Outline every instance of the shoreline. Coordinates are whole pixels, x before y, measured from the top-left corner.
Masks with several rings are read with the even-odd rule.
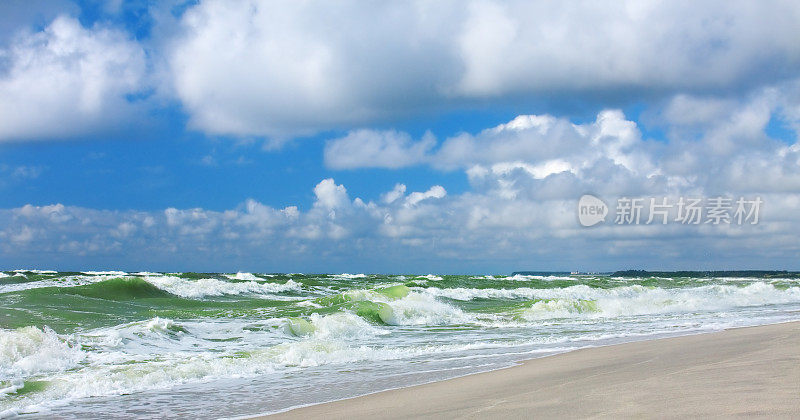
[[[534,410],[538,416],[576,417],[599,416],[681,416],[760,415],[800,417],[800,320],[783,323],[734,328],[721,331],[639,341],[579,349],[544,357],[529,359],[510,367],[412,386],[380,391],[364,395],[299,407],[271,414],[257,414],[243,418],[289,419],[315,417],[338,418],[398,418],[427,416],[446,417],[529,417]]]

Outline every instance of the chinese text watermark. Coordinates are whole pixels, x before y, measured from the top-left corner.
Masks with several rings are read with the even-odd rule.
[[[763,200],[759,197],[750,198],[742,197],[735,198],[722,196],[705,198],[701,197],[659,197],[633,198],[625,197],[617,198],[613,223],[619,225],[661,224],[665,225],[669,223],[692,225],[708,224],[713,225],[733,225],[758,224]],[[580,224],[584,226],[592,226],[605,221],[610,210],[603,200],[588,194],[581,197],[578,204],[578,216]]]

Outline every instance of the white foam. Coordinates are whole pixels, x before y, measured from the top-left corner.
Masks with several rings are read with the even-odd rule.
[[[164,389],[186,383],[196,383],[225,378],[249,378],[273,374],[301,391],[318,386],[322,378],[345,370],[363,375],[407,374],[410,360],[426,367],[448,369],[465,360],[538,354],[668,333],[682,333],[769,322],[800,316],[795,312],[800,302],[800,288],[757,281],[750,284],[713,284],[675,289],[626,285],[605,290],[578,284],[556,289],[414,288],[408,295],[395,299],[374,290],[351,290],[343,293],[348,300],[378,302],[388,326],[361,317],[350,311],[304,315],[310,326],[302,335],[287,334],[284,326],[290,319],[276,316],[185,319],[157,317],[70,334],[57,334],[51,330],[32,327],[0,331],[0,413],[12,414],[32,409],[42,409],[77,398],[123,394]],[[160,274],[143,277],[146,281],[172,294],[192,298],[229,295],[265,296],[271,299],[302,299],[285,312],[270,308],[265,314],[308,313],[321,306],[311,299],[323,291],[291,281],[281,284],[243,279],[239,282],[211,279],[194,280]],[[467,311],[472,299],[509,300],[512,308],[497,312]],[[25,381],[47,381],[47,388],[15,396]],[[91,283],[114,276],[73,276],[67,283]],[[302,298],[280,296],[283,292],[302,292]],[[324,365],[348,365],[318,370],[302,370]],[[339,286],[326,290],[326,294],[342,293]],[[779,317],[769,318],[758,316],[789,311]]]
[[[504,278],[505,280],[520,281],[543,280],[545,281],[566,280],[575,280],[575,278],[567,276],[543,275],[527,275],[518,274]]]
[[[4,284],[0,285],[0,293],[4,293],[49,287],[73,287],[86,285],[100,282],[119,277],[117,276],[96,276],[79,275],[75,276],[70,276],[58,277],[24,283],[8,284]]]
[[[85,353],[64,337],[60,336],[48,328],[40,329],[33,326],[27,326],[16,330],[0,329],[0,382],[18,380],[36,374],[48,372],[61,371],[74,367],[85,358]]]
[[[48,270],[27,269],[17,269],[12,271],[18,273],[22,274],[23,273],[28,272],[36,274],[56,274],[57,272],[58,271]]]
[[[428,295],[415,292],[411,292],[404,298],[393,301],[386,302],[392,309],[392,317],[388,322],[395,325],[435,325],[458,324],[470,321],[472,318],[459,309],[455,307],[439,301]]]
[[[273,299],[283,300],[287,298],[273,295],[277,293],[301,290],[301,284],[289,279],[285,284],[269,283],[259,283],[254,281],[238,282],[228,282],[210,278],[194,280],[190,280],[172,276],[147,276],[143,278],[148,282],[165,291],[178,296],[195,299],[206,297],[230,295],[258,295],[267,296]],[[301,298],[289,298],[291,300]]]
[[[392,298],[372,290],[361,289],[347,291],[343,294],[351,301],[369,301],[382,303],[388,305],[391,309],[391,316],[382,320],[391,325],[441,325],[451,323],[462,323],[471,319],[467,314],[453,306],[437,300],[431,295],[414,291],[399,299]]]
[[[711,285],[688,288],[680,288],[668,289],[636,285],[619,287],[608,289],[592,288],[585,285],[577,285],[564,288],[544,289],[527,288],[505,289],[485,289],[463,288],[442,289],[433,287],[424,289],[414,288],[420,293],[462,301],[477,299],[535,300],[522,316],[526,319],[536,319],[582,317],[611,317],[671,313],[681,313],[701,311],[716,311],[757,306],[800,303],[800,287],[779,288],[765,282],[756,282],[745,286],[737,285]]]
[[[362,273],[356,274],[343,273],[341,274],[337,274],[333,275],[334,278],[349,279],[356,279],[367,278],[367,275]]]
[[[379,327],[373,325],[356,315],[348,312],[341,312],[323,316],[318,314],[311,314],[310,321],[314,328],[313,336],[317,339],[332,339],[345,341],[357,338],[371,337],[388,333]]]
[[[749,307],[795,303],[800,303],[800,287],[793,287],[782,290],[764,282],[758,282],[745,286],[713,285],[679,289],[648,288],[641,286],[629,286],[610,289],[592,289],[586,286],[575,286],[563,289],[549,289],[539,295],[546,299],[557,299],[552,303],[535,303],[526,313],[526,317],[531,318],[576,316],[583,317],[612,317],[654,314],[721,311]],[[590,300],[592,304],[586,304]]]
[[[424,279],[432,281],[440,281],[444,279],[440,276],[431,274],[429,274],[425,275],[415,276],[415,278],[422,279]]]
[[[4,388],[0,388],[0,397],[5,395],[14,393],[20,389],[24,388],[24,382],[20,380],[13,380],[9,382],[9,385]]]
[[[260,278],[251,273],[247,272],[238,272],[234,275],[230,275],[228,274],[224,275],[230,279],[237,280],[248,280],[253,281],[264,280]]]
[[[82,274],[96,276],[123,276],[127,275],[127,273],[122,271],[83,271]]]

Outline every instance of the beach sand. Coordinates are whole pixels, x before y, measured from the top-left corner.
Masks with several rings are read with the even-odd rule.
[[[274,415],[269,419],[346,418],[495,418],[656,417],[661,418],[739,416],[764,416],[800,419],[800,321],[782,324],[734,329],[721,332],[622,344],[581,350],[527,361],[518,366],[434,383],[382,392],[355,398],[305,407]]]

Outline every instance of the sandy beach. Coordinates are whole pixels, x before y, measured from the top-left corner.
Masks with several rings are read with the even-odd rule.
[[[530,360],[511,368],[301,408],[273,415],[269,419],[344,418],[509,418],[657,417],[662,418],[736,416],[764,416],[783,418],[800,418],[800,321],[773,325],[734,329],[721,332],[623,344],[579,350],[550,357]]]

